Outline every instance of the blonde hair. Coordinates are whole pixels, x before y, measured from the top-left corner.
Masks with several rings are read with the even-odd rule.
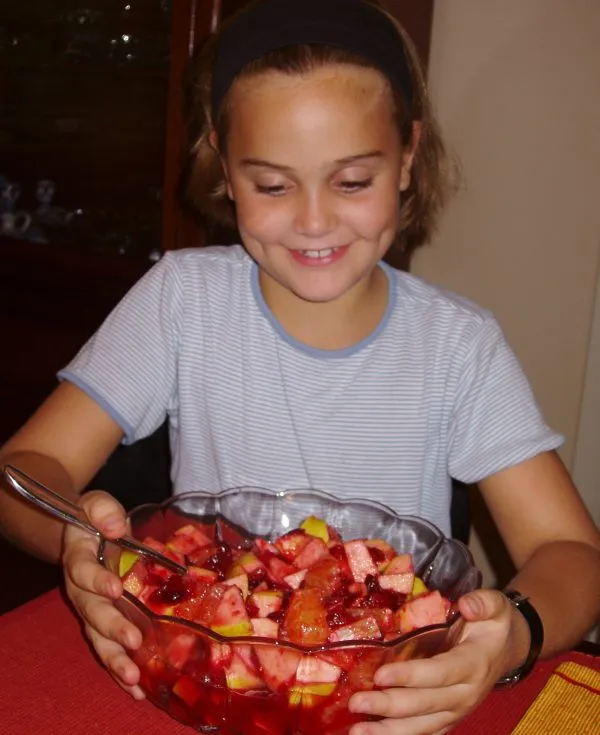
[[[407,253],[430,241],[439,215],[454,184],[453,170],[433,114],[422,68],[416,48],[404,29],[377,0],[364,0],[385,14],[397,29],[405,48],[414,92],[410,111],[406,111],[400,94],[393,89],[395,113],[403,145],[411,145],[414,120],[421,122],[421,135],[414,159],[410,185],[401,198],[399,229],[394,245]],[[226,150],[228,127],[230,93],[225,99],[215,118],[211,105],[212,72],[216,48],[221,34],[219,30],[207,42],[191,68],[189,95],[190,115],[190,157],[188,169],[187,195],[193,207],[218,225],[236,228],[235,208],[227,195],[225,178],[220,156],[209,140],[210,133],[215,130],[222,151]],[[330,64],[345,64],[378,69],[369,60],[341,48],[323,45],[307,44],[292,46],[273,51],[246,65],[237,78],[255,76],[274,70],[290,75],[306,73]]]

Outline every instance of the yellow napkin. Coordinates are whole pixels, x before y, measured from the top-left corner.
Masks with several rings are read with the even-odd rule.
[[[512,735],[600,735],[600,673],[582,665],[571,662],[567,662],[560,665],[554,672],[541,692],[530,707]]]

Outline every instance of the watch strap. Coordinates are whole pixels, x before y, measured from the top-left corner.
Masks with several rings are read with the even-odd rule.
[[[543,645],[544,637],[544,633],[543,624],[539,615],[529,599],[516,590],[507,590],[503,593],[511,603],[523,616],[528,625],[530,633],[530,646],[528,654],[523,664],[509,672],[496,683],[497,688],[504,688],[512,686],[523,679],[530,673],[536,662],[540,654]]]

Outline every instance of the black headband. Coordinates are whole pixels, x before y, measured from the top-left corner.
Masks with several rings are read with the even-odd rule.
[[[296,44],[321,44],[343,48],[360,56],[371,62],[386,75],[394,87],[401,95],[407,110],[412,109],[413,87],[403,41],[396,28],[380,10],[360,0],[262,0],[241,13],[223,32],[217,48],[212,80],[212,108],[215,119],[235,78],[248,63],[272,51]]]

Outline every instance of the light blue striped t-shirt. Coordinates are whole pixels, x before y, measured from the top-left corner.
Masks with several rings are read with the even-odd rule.
[[[166,254],[131,290],[59,377],[73,382],[94,398],[124,430],[126,443],[149,436],[168,416],[173,460],[171,473],[175,492],[200,490],[215,492],[232,487],[255,486],[278,490],[314,487],[341,497],[365,497],[386,503],[399,513],[424,516],[450,534],[451,476],[469,484],[561,444],[562,438],[545,425],[526,377],[493,316],[470,302],[382,264],[389,283],[388,309],[372,335],[347,350],[327,351],[307,347],[288,336],[264,302],[256,266],[241,246],[184,250]]]

